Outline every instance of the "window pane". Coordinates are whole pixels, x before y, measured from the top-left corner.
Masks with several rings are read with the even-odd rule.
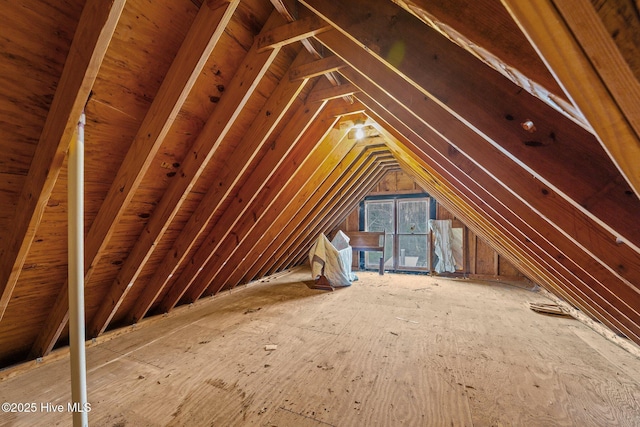
[[[427,233],[427,222],[428,208],[426,200],[420,200],[416,201],[398,201],[398,233],[403,234],[410,234]]]
[[[394,223],[394,219],[395,201],[367,201],[365,204],[365,231],[386,231],[385,247],[384,256],[386,268],[393,268],[393,234],[395,230]],[[378,268],[381,252],[365,252],[365,264],[367,268]]]
[[[424,268],[428,268],[427,258],[428,254],[427,247],[427,235],[399,235],[398,240],[399,248],[400,252],[399,257],[399,266],[403,267]]]
[[[385,231],[388,233],[394,233],[394,203],[386,201],[384,202],[365,202],[365,209],[366,216],[365,227],[366,231]]]

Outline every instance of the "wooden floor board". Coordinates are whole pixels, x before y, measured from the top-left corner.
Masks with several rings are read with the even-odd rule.
[[[638,359],[572,319],[537,314],[528,308],[528,302],[549,302],[541,295],[519,287],[414,275],[359,273],[360,279],[348,288],[327,292],[310,289],[302,282],[310,280],[310,272],[303,268],[232,293],[201,301],[171,316],[141,324],[137,329],[87,348],[90,424],[98,426],[391,426],[608,425],[635,426],[640,418],[640,365]],[[69,363],[65,357],[5,378],[0,384],[0,399],[4,402],[66,403],[70,400]],[[40,411],[31,414],[1,413],[0,426],[70,425],[71,414]]]

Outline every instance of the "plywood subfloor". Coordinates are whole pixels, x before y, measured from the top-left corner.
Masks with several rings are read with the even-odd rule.
[[[408,275],[362,273],[352,287],[333,292],[312,291],[302,282],[310,279],[308,270],[297,271],[197,305],[181,313],[88,348],[88,381],[91,425],[102,426],[420,426],[444,426],[563,425],[570,426],[640,425],[640,361],[571,318],[548,317],[529,310],[529,301],[548,302],[541,295],[518,287]],[[65,404],[70,400],[68,359],[64,358],[0,381],[0,401]],[[30,414],[1,413],[0,424],[4,426],[71,425],[69,413],[48,413],[40,410]]]

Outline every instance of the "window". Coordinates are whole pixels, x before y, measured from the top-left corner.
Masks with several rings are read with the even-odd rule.
[[[388,198],[380,200],[365,200],[364,205],[364,231],[385,231],[387,236],[385,246],[384,257],[386,269],[428,271],[430,267],[428,222],[430,215],[430,201],[428,197],[422,196],[418,197]],[[377,268],[381,252],[364,252],[364,268]]]

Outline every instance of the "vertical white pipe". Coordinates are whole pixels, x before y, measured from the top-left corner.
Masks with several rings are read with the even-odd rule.
[[[77,137],[72,139],[69,150],[68,173],[68,279],[69,305],[69,328],[72,400],[70,408],[73,412],[73,427],[88,426],[88,411],[90,407],[87,402],[86,375],[84,296],[84,229],[83,225],[84,199],[84,135],[85,115],[83,111],[78,124]]]

